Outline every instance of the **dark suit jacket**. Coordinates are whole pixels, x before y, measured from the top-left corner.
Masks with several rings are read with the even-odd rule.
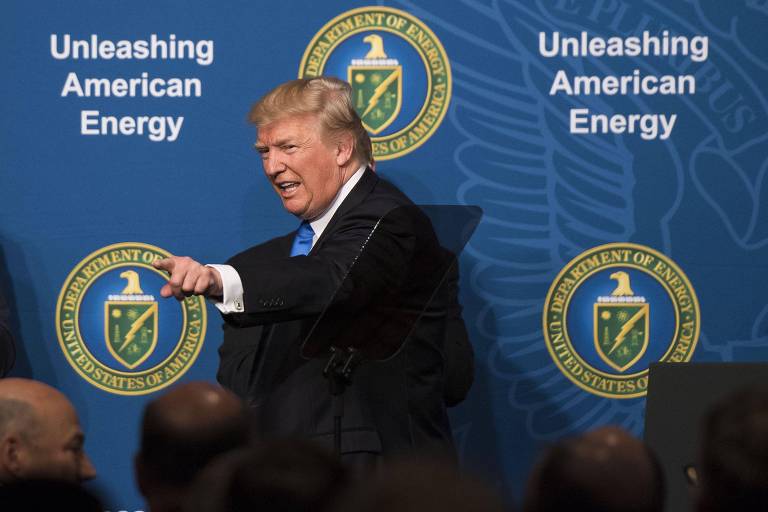
[[[407,315],[422,309],[435,284],[424,280],[425,271],[441,251],[430,226],[421,219],[400,218],[387,229],[387,236],[372,241],[367,238],[380,218],[399,206],[413,205],[408,198],[393,186],[367,169],[360,181],[346,197],[308,256],[288,257],[294,233],[267,242],[236,255],[228,263],[236,268],[243,283],[245,313],[225,315],[225,331],[218,380],[246,400],[255,412],[259,430],[265,435],[293,435],[321,439],[330,445],[332,436],[331,398],[322,371],[327,358],[307,360],[300,356],[301,346],[316,319],[330,301],[336,307],[339,322],[360,327],[359,336],[378,336],[378,342],[397,344],[401,332],[391,322],[381,325],[374,332],[363,332],[376,322],[371,311],[395,311]],[[360,365],[345,395],[342,452],[392,453],[404,450],[452,451],[451,433],[445,403],[462,399],[466,390],[461,388],[469,371],[471,384],[471,354],[460,313],[454,281],[444,286],[399,352],[383,362],[369,360]],[[446,390],[446,324],[449,313],[458,329],[449,339],[452,345],[463,337],[463,355],[469,354],[469,361],[448,361],[462,369],[458,377],[459,389]],[[350,276],[336,292],[365,243],[369,271]]]

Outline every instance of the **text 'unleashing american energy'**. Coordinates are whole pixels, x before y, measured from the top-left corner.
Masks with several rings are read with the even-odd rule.
[[[212,40],[197,40],[177,39],[174,33],[164,39],[152,33],[148,39],[118,40],[101,39],[96,33],[85,39],[75,39],[69,34],[50,34],[50,53],[55,60],[109,60],[130,61],[159,60],[163,61],[182,60],[192,61],[201,66],[210,66],[214,60],[214,44]],[[98,98],[198,98],[202,96],[203,82],[199,77],[178,77],[154,76],[144,70],[132,76],[96,77],[83,77],[71,70],[66,77],[60,93],[61,97]],[[184,121],[184,116],[160,115],[114,115],[93,109],[83,109],[80,114],[80,134],[85,135],[104,135],[145,136],[153,142],[174,142],[179,138]]]
[[[590,35],[583,31],[576,37],[564,37],[558,32],[539,32],[539,53],[545,58],[568,57],[618,58],[627,57],[669,57],[680,61],[687,60],[697,63],[704,62],[708,57],[709,40],[707,36],[694,36],[672,35],[665,30],[659,35],[652,35],[647,30],[638,36],[604,38]],[[647,60],[637,62],[643,69],[636,68],[625,74],[584,74],[583,69],[593,69],[597,71],[613,67],[626,67],[626,62],[617,61],[616,66],[603,65],[600,61],[593,60],[589,61],[567,59],[564,63],[572,64],[571,70],[581,70],[580,74],[570,74],[563,68],[556,72],[549,91],[550,97],[560,93],[570,96],[648,96],[693,95],[696,91],[696,74],[671,74],[661,75],[646,71],[657,68],[653,61]],[[584,107],[569,109],[569,129],[572,134],[608,134],[639,133],[643,140],[665,140],[669,138],[677,120],[677,114],[647,112],[637,113],[593,113],[585,104],[594,103],[584,98]]]

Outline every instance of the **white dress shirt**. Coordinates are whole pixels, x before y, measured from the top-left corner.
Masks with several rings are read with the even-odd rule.
[[[209,264],[208,266],[218,270],[222,278],[223,290],[222,302],[213,303],[223,314],[243,312],[245,308],[243,300],[244,291],[241,279],[236,270],[231,265]],[[313,247],[329,223],[335,213],[344,200],[361,178],[367,166],[363,164],[341,188],[326,211],[310,223],[314,233],[312,243]]]

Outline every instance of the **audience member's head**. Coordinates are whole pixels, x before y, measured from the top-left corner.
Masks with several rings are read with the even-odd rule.
[[[153,512],[178,509],[188,487],[199,471],[215,457],[248,443],[249,425],[243,404],[234,394],[218,386],[205,382],[191,382],[174,388],[148,404],[143,416],[139,451],[135,458],[136,474],[139,488]]]
[[[653,454],[643,443],[617,427],[604,427],[575,438],[559,442],[546,452],[533,471],[529,479],[524,508],[524,512],[552,512],[565,510],[572,512],[662,512],[664,502],[664,480],[660,465]]]
[[[0,482],[5,483],[21,480],[42,478],[78,482],[93,478],[96,474],[93,465],[84,451],[84,435],[81,429],[76,411],[66,396],[57,390],[41,382],[17,378],[0,379]]]
[[[340,493],[346,483],[346,473],[335,456],[319,446],[304,440],[274,440],[260,443],[253,447],[236,451],[219,458],[201,473],[201,477],[196,481],[195,490],[190,494],[185,511],[190,512],[219,512],[242,511],[277,512],[323,512]]]
[[[386,464],[368,478],[356,484],[334,507],[334,512],[355,512],[359,511],[374,512],[417,512],[430,511],[453,512],[500,512],[505,509],[501,497],[488,486],[475,478],[458,471],[454,462],[437,459],[396,461]]]
[[[699,481],[700,489],[699,510],[703,512],[735,511],[744,512],[768,510],[768,391],[746,390],[728,396],[718,402],[704,417],[702,426],[700,450]]]

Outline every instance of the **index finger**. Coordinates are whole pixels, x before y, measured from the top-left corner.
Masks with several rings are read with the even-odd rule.
[[[175,264],[173,257],[165,258],[158,260],[156,260],[152,263],[154,267],[161,270],[165,270],[172,273],[174,268]]]

